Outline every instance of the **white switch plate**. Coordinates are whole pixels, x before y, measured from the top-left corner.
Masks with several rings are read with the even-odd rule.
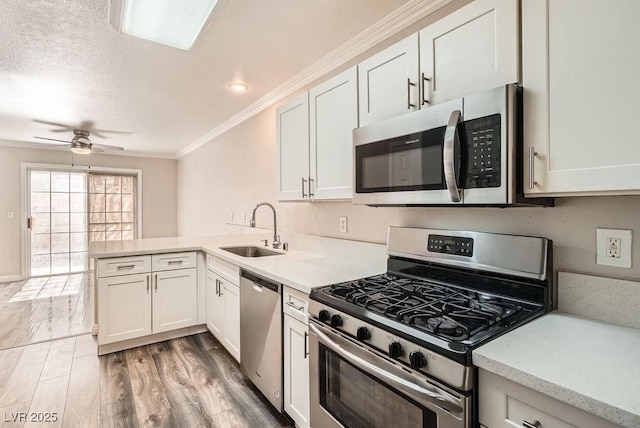
[[[14,217],[14,213],[13,211],[9,211],[7,214],[7,218],[9,219],[13,219]]]
[[[345,216],[339,218],[339,231],[342,233],[347,233],[348,229],[348,218]]]
[[[597,228],[597,264],[618,267],[631,268],[632,230],[605,229]]]

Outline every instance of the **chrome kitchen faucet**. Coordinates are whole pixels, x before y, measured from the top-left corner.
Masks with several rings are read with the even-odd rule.
[[[274,249],[279,249],[281,243],[279,237],[277,233],[276,212],[275,208],[270,203],[262,202],[257,204],[253,210],[252,215],[250,221],[250,227],[255,227],[255,214],[257,209],[261,206],[265,205],[271,208],[273,212],[274,226],[274,236],[272,245]]]

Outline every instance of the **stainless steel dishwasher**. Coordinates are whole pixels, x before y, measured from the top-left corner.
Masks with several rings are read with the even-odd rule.
[[[283,394],[282,323],[282,311],[281,284],[272,282],[249,272],[242,271],[240,281],[240,302],[241,366],[244,373],[273,405],[281,412],[283,411]]]

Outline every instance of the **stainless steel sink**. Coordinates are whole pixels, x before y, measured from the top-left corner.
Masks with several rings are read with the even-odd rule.
[[[272,251],[262,247],[250,246],[232,246],[228,247],[220,247],[220,249],[230,252],[243,257],[262,257],[267,256],[282,255],[283,253]]]

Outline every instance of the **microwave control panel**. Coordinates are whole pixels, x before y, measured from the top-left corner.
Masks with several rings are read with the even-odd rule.
[[[473,256],[473,244],[474,242],[472,238],[437,235],[428,235],[427,251],[471,257]]]
[[[495,114],[487,117],[469,120],[464,122],[467,150],[467,158],[466,179],[465,188],[481,188],[500,187],[501,175],[501,118],[499,114]]]

